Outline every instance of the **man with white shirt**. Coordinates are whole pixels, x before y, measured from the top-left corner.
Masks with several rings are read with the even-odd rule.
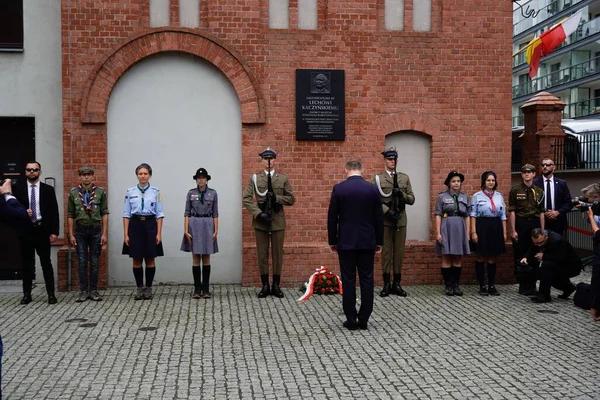
[[[30,234],[21,238],[21,246],[23,290],[24,295],[21,301],[23,305],[29,304],[32,300],[31,294],[33,274],[35,269],[35,252],[39,256],[47,291],[49,304],[56,304],[57,300],[55,294],[54,273],[51,261],[51,246],[57,239],[60,225],[58,205],[54,189],[45,183],[40,182],[41,166],[36,160],[26,163],[25,169],[26,183],[19,186],[15,192],[15,196],[25,208],[34,226]]]
[[[534,179],[532,184],[544,189],[544,205],[546,210],[544,214],[545,222],[545,228],[558,233],[564,236],[567,228],[567,213],[572,209],[571,196],[569,189],[565,180],[560,179],[554,176],[555,165],[553,160],[545,157],[542,161],[542,176]]]

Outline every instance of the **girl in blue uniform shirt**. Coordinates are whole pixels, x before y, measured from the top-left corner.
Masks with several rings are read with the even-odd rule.
[[[137,185],[126,190],[123,216],[124,238],[123,254],[128,254],[133,260],[133,271],[137,288],[135,295],[135,300],[149,299],[153,298],[152,285],[155,273],[155,257],[164,255],[162,245],[162,226],[164,215],[162,209],[162,203],[159,189],[149,184],[152,173],[152,169],[148,164],[142,163],[135,170],[138,181]],[[146,266],[145,274],[147,283],[144,287],[144,272],[142,268],[142,261],[145,260]]]
[[[506,252],[505,242],[507,238],[506,213],[506,207],[502,194],[496,190],[497,186],[496,174],[492,171],[485,171],[481,176],[481,191],[475,193],[471,200],[471,239],[474,244],[476,257],[475,268],[480,287],[479,294],[484,296],[491,295],[495,296],[500,295],[495,287],[496,263],[496,257]],[[485,263],[487,263],[488,281],[488,286],[485,285]]]

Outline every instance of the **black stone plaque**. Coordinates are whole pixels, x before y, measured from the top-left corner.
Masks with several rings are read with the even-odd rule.
[[[312,70],[296,69],[296,140],[345,140],[345,70]]]

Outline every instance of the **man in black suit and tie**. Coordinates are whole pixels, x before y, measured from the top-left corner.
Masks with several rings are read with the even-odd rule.
[[[343,287],[343,309],[347,319],[342,325],[349,330],[367,329],[368,321],[373,309],[374,293],[374,254],[381,251],[383,243],[383,215],[379,193],[376,187],[363,179],[362,174],[362,164],[358,161],[348,161],[345,166],[346,180],[334,186],[332,193],[328,211],[328,242],[332,250],[338,253]],[[361,293],[361,305],[357,315],[356,306],[356,272],[358,270]]]
[[[571,203],[571,195],[568,187],[566,181],[555,177],[553,173],[555,169],[555,165],[553,160],[545,157],[542,161],[542,176],[534,179],[532,184],[544,189],[545,198],[544,203],[546,210],[544,214],[545,220],[545,228],[558,233],[564,237],[567,227],[567,214],[573,207]]]
[[[48,185],[40,182],[41,166],[36,160],[26,163],[25,172],[27,180],[26,185],[20,185],[15,194],[20,203],[27,208],[27,212],[34,226],[30,234],[22,238],[21,243],[23,289],[24,295],[21,301],[22,305],[29,304],[32,300],[31,294],[33,274],[35,267],[35,251],[39,256],[47,291],[49,304],[56,304],[57,300],[55,295],[54,278],[54,273],[51,261],[51,244],[57,239],[59,232],[59,211],[54,189]]]

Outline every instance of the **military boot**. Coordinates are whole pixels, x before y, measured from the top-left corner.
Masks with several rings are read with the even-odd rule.
[[[384,273],[383,276],[383,287],[380,293],[380,297],[388,297],[391,291],[390,280],[390,273]]]
[[[285,294],[281,291],[280,286],[280,275],[273,275],[273,283],[272,287],[271,292],[272,295],[279,298],[283,298]]]
[[[407,293],[403,290],[400,284],[401,278],[401,274],[398,274],[394,273],[392,289],[392,294],[394,294],[402,297],[406,297]]]
[[[259,298],[265,298],[270,295],[270,289],[268,276],[266,273],[265,275],[261,275],[262,288],[258,295]]]

